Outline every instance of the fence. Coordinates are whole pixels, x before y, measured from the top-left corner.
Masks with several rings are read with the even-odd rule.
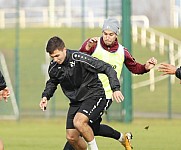
[[[21,28],[40,26],[41,27],[63,27],[61,26],[73,27],[78,26],[79,28],[82,24],[82,20],[83,21],[85,22],[85,26],[90,28],[99,27],[101,26],[104,20],[104,14],[97,16],[94,15],[94,10],[86,9],[88,11],[84,17],[83,19],[81,13],[81,8],[73,8],[77,11],[73,11],[70,13],[64,13],[66,12],[64,7],[55,7],[53,12],[49,7],[26,7],[24,8],[20,8],[19,13],[19,23]],[[5,28],[14,27],[17,21],[16,14],[17,13],[15,8],[13,9],[14,8],[10,9],[0,9],[0,27],[1,29]],[[140,16],[132,16],[132,22],[136,23],[145,27],[149,27],[149,21],[147,17],[142,15]],[[114,17],[120,20],[121,20],[121,16],[112,16]],[[98,10],[98,11],[103,13],[105,11],[103,10]]]
[[[159,51],[160,55],[163,55],[168,49],[169,56],[169,60],[171,64],[176,65],[177,60],[178,61],[177,65],[180,66],[181,64],[181,41],[177,40],[172,37],[165,34],[157,31],[151,28],[144,28],[146,27],[140,28],[139,26],[133,25],[132,28],[133,42],[137,43],[139,38],[140,42],[140,44],[144,47],[148,46],[151,51],[155,51],[156,49]],[[133,84],[133,89],[145,86],[150,85],[150,90],[153,91],[154,91],[155,87],[155,82],[157,82],[166,78],[166,76],[161,76],[155,77],[154,72],[155,68],[150,71],[150,76],[149,80],[148,80],[138,83]],[[171,81],[173,84],[175,80],[175,76],[171,76]],[[137,30],[141,29],[140,30],[140,31]],[[155,67],[156,69],[158,68],[156,67]]]

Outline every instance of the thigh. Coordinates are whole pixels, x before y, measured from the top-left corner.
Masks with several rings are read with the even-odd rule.
[[[94,122],[101,117],[104,112],[104,111],[106,108],[107,101],[106,101],[105,97],[93,97],[92,99],[88,99],[84,101],[83,102],[78,111],[78,112],[82,113],[88,117],[90,121],[90,123],[93,123]]]
[[[75,115],[80,107],[79,105],[74,105],[70,104],[70,105],[67,116],[66,125],[66,129],[75,129],[74,125],[73,124],[73,120],[75,116]]]

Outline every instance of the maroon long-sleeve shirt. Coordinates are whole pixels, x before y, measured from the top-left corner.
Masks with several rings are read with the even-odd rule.
[[[129,52],[127,48],[124,48],[124,54],[125,56],[124,63],[130,72],[134,73],[135,74],[143,74],[148,72],[150,70],[146,70],[145,68],[145,64],[141,64],[137,62],[136,61]],[[100,39],[101,46],[103,47],[103,48],[111,53],[113,53],[117,51],[119,44],[118,45],[118,40],[116,39],[114,43],[112,44],[114,45],[108,46],[104,43],[102,36]],[[86,53],[90,55],[92,55],[95,50],[97,45],[96,45],[92,47],[91,48],[91,49],[87,51],[86,49],[86,45],[89,40],[88,38],[82,45],[80,49],[80,51]]]

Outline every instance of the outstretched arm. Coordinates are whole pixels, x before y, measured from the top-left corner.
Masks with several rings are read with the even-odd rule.
[[[163,75],[174,75],[176,72],[177,68],[173,65],[165,63],[161,63],[158,70],[159,72],[163,72],[162,76]]]
[[[179,68],[176,67],[176,66],[169,64],[165,63],[161,63],[158,69],[159,72],[163,72],[162,76],[163,75],[174,75],[178,78],[181,79],[181,67]]]
[[[134,74],[143,74],[149,72],[151,68],[152,69],[157,63],[157,60],[153,57],[149,59],[146,63],[147,64],[142,64],[136,61],[135,59],[129,52],[125,47],[124,49],[125,55],[125,59],[124,63],[128,69],[128,70]]]

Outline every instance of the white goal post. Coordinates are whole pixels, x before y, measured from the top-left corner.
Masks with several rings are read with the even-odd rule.
[[[19,119],[19,110],[17,104],[16,98],[14,93],[12,84],[10,78],[4,55],[0,52],[0,66],[1,72],[2,72],[6,82],[7,86],[10,90],[10,98],[9,96],[7,104],[6,102],[2,100],[0,103],[0,119],[6,119],[15,120]]]

